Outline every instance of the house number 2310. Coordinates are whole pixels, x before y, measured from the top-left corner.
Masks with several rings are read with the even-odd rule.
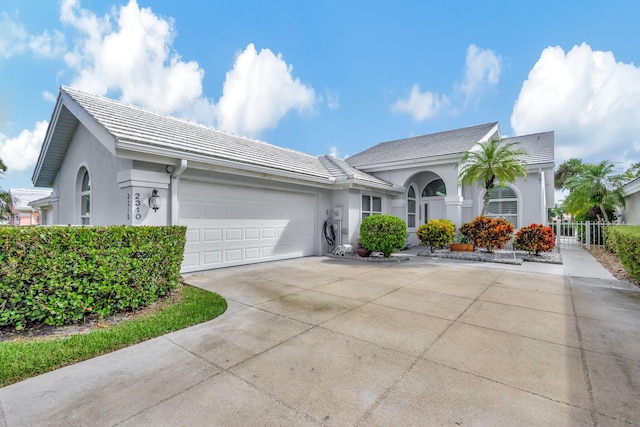
[[[134,195],[133,199],[134,211],[133,209],[134,216],[136,220],[140,220],[141,218],[140,208],[141,206],[141,197],[140,193],[136,192]],[[131,194],[127,192],[127,209],[128,207],[127,219],[130,219],[130,214],[129,214],[131,206]]]

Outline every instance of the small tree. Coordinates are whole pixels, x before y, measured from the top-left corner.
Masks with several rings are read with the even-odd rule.
[[[613,218],[608,214],[614,211],[616,206],[625,207],[625,201],[622,191],[622,187],[629,179],[629,173],[618,173],[615,169],[615,165],[611,161],[605,160],[597,164],[583,164],[578,173],[566,179],[565,185],[570,191],[564,202],[565,210],[576,216],[594,216],[598,219],[608,222]]]
[[[360,227],[360,236],[359,240],[363,247],[372,251],[382,252],[386,258],[391,254],[404,246],[407,235],[407,230],[405,221],[395,216],[389,215],[370,215],[362,220]]]
[[[429,246],[432,254],[436,248],[441,248],[445,245],[452,242],[456,227],[454,223],[447,219],[432,219],[428,223],[420,225],[416,233],[422,245]]]
[[[487,210],[490,200],[490,191],[497,184],[501,186],[514,182],[519,175],[526,178],[527,173],[523,156],[527,154],[524,150],[516,148],[520,143],[516,142],[503,143],[497,139],[478,143],[478,149],[473,148],[466,153],[458,164],[459,179],[462,184],[472,184],[479,182],[486,191],[483,200],[482,214],[487,216]]]

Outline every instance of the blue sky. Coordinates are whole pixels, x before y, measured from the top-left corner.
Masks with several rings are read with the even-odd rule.
[[[333,154],[345,158],[379,142],[499,120],[503,135],[512,136],[554,130],[556,145],[556,164],[573,156],[594,162],[608,158],[623,167],[640,160],[640,68],[634,64],[640,63],[640,1],[403,1],[393,2],[371,1],[279,1],[275,2],[140,0],[1,0],[0,13],[0,156],[10,168],[0,181],[2,188],[31,188],[31,176],[60,85],[68,85],[311,154]]]

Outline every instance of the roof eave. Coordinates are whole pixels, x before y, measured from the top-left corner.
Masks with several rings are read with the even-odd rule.
[[[226,172],[246,175],[248,173],[270,178],[275,179],[281,178],[289,182],[293,180],[304,183],[328,184],[331,185],[337,180],[333,177],[322,177],[293,172],[257,165],[203,155],[167,148],[156,147],[130,142],[117,142],[117,149],[120,157],[136,157],[130,155],[137,153],[148,155],[158,156],[162,158],[177,158],[184,159],[190,162],[196,162],[213,167],[224,168]]]

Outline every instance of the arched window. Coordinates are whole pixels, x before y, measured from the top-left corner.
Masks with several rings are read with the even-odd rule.
[[[82,225],[90,225],[91,199],[91,187],[90,176],[86,168],[82,168],[79,174],[81,177],[80,194],[80,219]]]
[[[444,181],[441,179],[437,179],[432,181],[426,185],[422,192],[422,197],[446,196],[446,187]]]
[[[407,228],[416,228],[416,215],[417,207],[416,192],[414,186],[410,185],[408,190],[407,197]]]
[[[518,198],[516,193],[511,187],[495,187],[490,190],[490,201],[488,207],[486,216],[491,217],[501,217],[513,224],[516,229],[518,225],[517,221],[518,217]]]

